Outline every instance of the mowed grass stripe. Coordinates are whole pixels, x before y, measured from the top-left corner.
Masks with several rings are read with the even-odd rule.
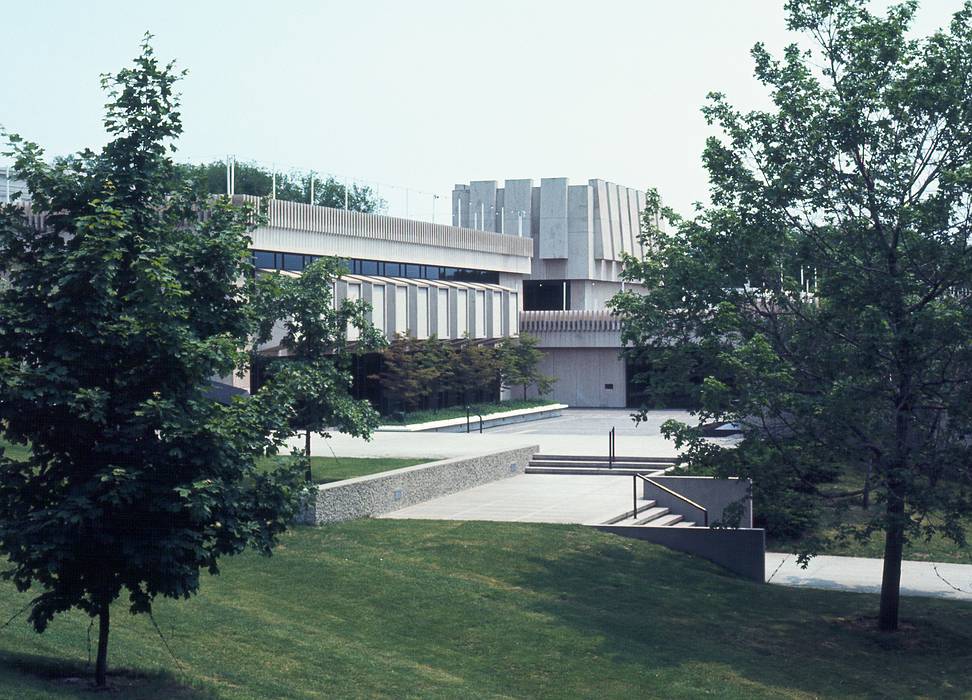
[[[856,621],[877,611],[876,596],[780,588],[741,581],[709,563],[643,543],[572,526],[519,524],[364,520],[325,528],[299,528],[285,537],[280,550],[270,559],[251,554],[224,561],[222,576],[204,579],[201,595],[186,602],[160,601],[155,616],[185,671],[180,673],[146,618],[126,616],[123,603],[115,607],[111,665],[169,674],[150,676],[129,697],[173,697],[173,680],[189,681],[181,697],[263,698],[404,697],[700,697],[851,697],[968,696],[972,689],[967,670],[972,659],[972,605],[939,600],[905,599],[904,620],[915,627],[896,637],[881,636]],[[84,667],[87,619],[73,613],[55,621],[46,635],[34,635],[21,620],[0,632],[0,682],[27,698],[86,697],[82,690],[14,669],[19,654],[32,653],[58,664],[67,661]],[[0,588],[0,614],[10,615],[29,598],[5,584]]]

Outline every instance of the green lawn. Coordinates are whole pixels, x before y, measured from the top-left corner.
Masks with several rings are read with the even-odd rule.
[[[473,419],[478,419],[478,415],[486,416],[491,413],[496,413],[552,405],[558,402],[546,399],[531,399],[529,400],[512,400],[508,401],[474,404],[470,406],[470,414]],[[467,417],[465,407],[452,407],[433,411],[429,410],[406,413],[405,422],[409,425],[427,422]],[[401,415],[383,417],[386,424],[401,424]]]
[[[325,483],[421,464],[432,460],[432,458],[399,459],[393,458],[358,458],[312,457],[312,475],[315,483]],[[0,438],[0,445],[8,456],[15,459],[22,459],[27,456],[28,448],[10,443]],[[258,467],[265,470],[272,469],[277,459],[287,459],[287,457],[270,457],[259,460]]]
[[[128,671],[112,678],[124,698],[470,698],[649,698],[972,697],[972,605],[941,600],[904,598],[904,632],[890,637],[872,630],[878,600],[872,595],[793,589],[742,581],[705,562],[645,543],[616,537],[578,526],[377,520],[363,520],[319,529],[301,528],[287,535],[277,553],[269,559],[250,554],[226,560],[219,578],[204,577],[201,594],[188,602],[159,602],[155,617],[180,665],[169,656],[147,618],[127,616],[121,603],[115,613],[110,664]],[[44,636],[32,633],[21,618],[0,632],[0,696],[22,698],[86,698],[91,696],[62,676],[83,673],[87,656],[87,618],[75,613],[56,619]],[[6,620],[30,598],[0,583],[0,614]]]
[[[944,536],[936,534],[927,540],[919,539],[905,545],[904,559],[911,560],[972,564],[972,522],[965,527],[966,546],[962,547]],[[862,541],[852,537],[829,543],[819,554],[884,558],[884,532],[874,532],[868,540]],[[864,524],[871,516],[882,513],[883,504],[872,502],[870,510],[866,512],[860,507],[858,498],[839,517],[836,510],[825,511],[819,534],[826,536],[838,535],[838,523],[853,524]],[[863,488],[863,475],[845,474],[833,488],[837,491],[849,492]],[[768,538],[767,547],[769,551],[792,551],[800,542]]]
[[[431,458],[416,458],[410,459],[388,458],[363,458],[311,457],[312,476],[315,483],[327,483],[425,463],[434,460]],[[271,457],[261,459],[258,464],[261,469],[267,470],[272,469],[277,460],[285,459],[289,457]]]

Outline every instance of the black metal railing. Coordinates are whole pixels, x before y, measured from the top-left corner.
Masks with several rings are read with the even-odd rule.
[[[471,432],[470,428],[471,420],[470,407],[468,406],[466,407],[467,429],[467,433]],[[479,433],[483,433],[483,419],[482,414],[477,413],[475,414],[479,419]]]
[[[616,428],[612,427],[612,428],[609,432],[609,468],[613,468],[613,463],[615,459],[615,434]]]
[[[675,491],[641,474],[633,474],[633,506],[632,517],[636,519],[637,513],[637,480],[640,479],[648,483],[679,500],[701,511],[703,516],[704,526],[708,528],[708,512],[705,507]]]

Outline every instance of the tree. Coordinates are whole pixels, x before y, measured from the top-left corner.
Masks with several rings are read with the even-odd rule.
[[[367,320],[368,302],[345,300],[336,309],[334,303],[334,281],[347,270],[340,259],[326,257],[317,260],[305,268],[300,276],[292,277],[271,273],[273,293],[266,296],[282,320],[284,332],[280,345],[288,351],[286,359],[268,363],[266,372],[272,378],[276,365],[300,363],[312,370],[306,374],[315,383],[302,388],[293,426],[305,432],[305,456],[310,459],[311,432],[326,434],[325,429],[330,427],[355,436],[367,436],[379,423],[379,416],[367,401],[355,400],[351,393],[353,378],[349,367],[351,352],[348,340],[348,328],[356,328],[355,352],[375,351],[385,345],[384,336]],[[273,317],[273,313],[267,311],[265,317]]]
[[[155,597],[188,598],[199,589],[201,569],[217,574],[219,558],[250,546],[268,554],[295,514],[304,487],[299,459],[264,474],[255,468],[260,451],[277,449],[290,434],[295,405],[306,387],[326,388],[330,376],[317,365],[298,364],[280,372],[256,394],[222,405],[209,398],[210,379],[241,369],[250,355],[250,343],[273,318],[260,318],[257,310],[272,308],[262,295],[268,283],[253,276],[248,232],[259,218],[254,211],[232,207],[225,198],[212,199],[180,179],[169,154],[182,128],[175,85],[181,74],[156,60],[147,35],[134,65],[102,80],[110,98],[104,123],[111,139],[99,154],[89,150],[47,166],[37,145],[10,136],[16,168],[30,188],[34,213],[46,217],[38,228],[17,204],[0,207],[0,331],[0,424],[6,439],[32,447],[26,460],[0,455],[0,549],[11,565],[2,575],[22,590],[41,588],[30,604],[29,620],[40,633],[57,614],[76,607],[99,621],[96,684],[105,686],[111,603],[126,590],[131,613],[150,613]]]
[[[238,162],[234,164],[234,193],[268,197],[272,195],[281,200],[309,203],[313,192],[313,203],[317,205],[368,213],[376,213],[382,210],[385,203],[370,187],[353,184],[349,187],[331,176],[321,177],[311,173],[285,172],[275,173],[254,163]],[[184,164],[177,166],[179,176],[190,180],[211,194],[227,194],[226,164],[220,160],[211,163],[198,165]]]
[[[529,386],[536,385],[540,397],[549,392],[557,378],[542,374],[539,370],[539,364],[543,357],[543,352],[537,348],[539,340],[535,337],[528,334],[521,334],[517,337],[504,340],[498,347],[498,360],[502,385],[507,388],[517,385],[521,385],[523,390],[523,397],[526,401]]]
[[[383,353],[381,370],[379,379],[385,392],[407,411],[414,411],[421,405],[423,400],[433,392],[440,370],[430,360],[424,351],[423,342],[407,334],[396,334]]]
[[[469,338],[465,338],[454,353],[452,368],[452,382],[455,390],[461,394],[465,404],[469,404],[471,394],[478,394],[484,390],[492,392],[499,382],[499,366],[497,360],[497,352],[493,347],[473,342]]]
[[[726,420],[742,424],[746,435],[736,451],[701,442],[697,427],[669,425],[673,435],[690,446],[691,466],[753,477],[761,505],[771,508],[772,526],[801,531],[816,522],[823,501],[847,496],[834,483],[841,477],[861,481],[869,464],[871,497],[881,503],[861,532],[884,531],[885,543],[879,625],[884,631],[897,629],[902,548],[907,540],[939,532],[962,542],[962,525],[972,511],[972,457],[967,436],[972,432],[972,218],[972,3],[955,14],[949,28],[924,39],[908,38],[915,3],[892,6],[884,17],[870,14],[863,0],[792,0],[787,3],[788,27],[806,34],[813,49],[789,46],[779,60],[759,45],[753,49],[757,79],[770,89],[773,106],[769,111],[739,112],[719,93],[712,94],[704,113],[725,135],[708,139],[703,158],[711,181],[711,205],[684,219],[665,209],[669,231],[653,225],[659,201],[652,195],[643,235],[649,258],[626,261],[625,278],[644,282],[646,294],[622,293],[612,304],[623,320],[623,340],[659,353],[683,350],[703,355],[708,375],[695,392],[702,405],[699,421]]]

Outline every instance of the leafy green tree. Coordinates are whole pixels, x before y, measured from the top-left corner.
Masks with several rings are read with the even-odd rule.
[[[0,207],[0,330],[0,425],[7,440],[32,447],[26,460],[0,455],[0,549],[11,565],[2,575],[20,590],[40,589],[29,605],[29,621],[41,632],[58,613],[76,608],[99,620],[96,684],[105,686],[111,604],[124,590],[132,613],[150,613],[155,597],[186,598],[198,591],[201,569],[218,574],[220,558],[251,546],[267,554],[294,516],[304,487],[300,460],[265,474],[257,470],[255,460],[262,450],[275,450],[290,436],[295,404],[307,386],[324,391],[331,377],[318,366],[296,365],[281,372],[257,393],[222,406],[209,396],[210,379],[240,370],[249,358],[250,344],[274,318],[260,318],[258,310],[274,308],[264,299],[265,281],[254,278],[249,249],[253,212],[210,197],[180,180],[170,156],[182,128],[175,85],[181,74],[155,59],[147,36],[134,65],[102,80],[110,96],[104,124],[112,140],[98,153],[89,150],[47,166],[37,145],[10,136],[17,171],[28,183],[35,213],[45,214],[43,226],[36,227],[17,204]]]
[[[455,391],[462,395],[464,403],[468,405],[470,401],[470,396],[485,392],[494,393],[499,383],[499,375],[500,371],[496,348],[483,344],[474,342],[466,337],[453,354],[452,373],[452,385]]]
[[[282,321],[284,333],[280,344],[287,352],[286,359],[268,363],[267,374],[272,377],[276,367],[298,363],[312,370],[306,374],[313,383],[302,387],[293,426],[305,432],[305,457],[310,458],[311,432],[325,433],[328,427],[356,436],[366,436],[380,423],[378,414],[367,401],[354,400],[351,392],[353,380],[350,364],[352,354],[348,339],[348,328],[357,329],[354,353],[376,351],[386,345],[383,336],[367,319],[368,302],[345,300],[335,310],[334,299],[334,281],[347,270],[344,263],[336,258],[319,258],[304,269],[301,275],[294,277],[271,273],[273,294],[267,296]]]
[[[308,173],[286,172],[275,173],[254,163],[238,162],[234,165],[234,193],[266,197],[275,193],[276,199],[307,203],[311,201],[313,177],[313,204],[342,209],[347,205],[348,210],[366,213],[378,213],[384,206],[384,202],[370,187],[353,184],[348,187],[330,175],[324,178]],[[226,162],[215,161],[211,163],[198,165],[184,164],[177,166],[179,176],[190,180],[211,194],[227,194]]]
[[[526,400],[528,388],[536,384],[538,395],[542,396],[550,391],[557,378],[540,373],[539,366],[544,354],[537,346],[539,341],[536,337],[526,334],[521,334],[517,337],[504,340],[497,348],[497,359],[502,385],[507,388],[514,386],[522,386],[524,400]]]
[[[398,333],[389,343],[383,354],[381,371],[378,377],[387,396],[408,411],[413,411],[419,408],[425,398],[431,394],[439,373],[438,367],[429,362],[423,346],[424,342],[406,334]]]
[[[772,509],[773,526],[800,532],[816,523],[823,502],[846,496],[835,483],[840,477],[861,481],[869,464],[871,496],[881,504],[859,534],[884,531],[885,544],[879,627],[897,629],[902,548],[906,541],[940,532],[960,542],[972,508],[972,294],[972,4],[966,3],[946,29],[923,39],[908,35],[916,3],[892,6],[884,16],[871,15],[864,0],[792,0],[786,4],[789,28],[804,33],[812,50],[790,45],[778,60],[758,44],[753,50],[758,80],[770,90],[773,106],[769,111],[739,112],[720,93],[712,94],[704,113],[725,135],[708,139],[703,159],[711,181],[711,205],[686,220],[667,210],[668,232],[653,225],[656,196],[646,216],[644,242],[653,253],[645,262],[627,260],[625,277],[645,283],[646,294],[624,293],[613,302],[624,323],[624,341],[661,352],[683,349],[705,355],[709,374],[698,390],[702,421],[725,420],[742,424],[746,434],[738,449],[728,450],[700,441],[697,428],[669,426],[680,440],[689,442],[693,466],[754,478],[761,506]]]

